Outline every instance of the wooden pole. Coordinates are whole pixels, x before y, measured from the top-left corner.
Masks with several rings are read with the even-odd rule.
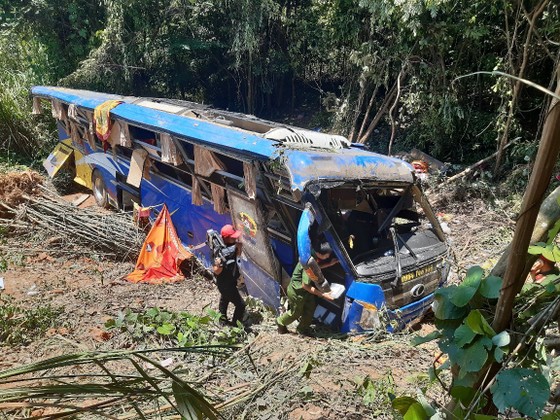
[[[544,126],[540,145],[533,170],[523,200],[520,215],[517,221],[514,235],[511,245],[511,249],[501,291],[496,310],[493,327],[499,333],[507,328],[511,320],[514,298],[521,289],[525,281],[525,277],[523,276],[528,248],[538,213],[560,150],[560,102],[553,98]],[[560,95],[560,85],[558,83],[555,94]]]
[[[560,185],[544,200],[541,206],[531,238],[529,243],[542,242],[546,242],[549,230],[553,228],[554,224],[560,219],[560,205],[558,200],[560,200]],[[494,276],[503,277],[506,270],[511,249],[511,244],[506,247],[506,248],[498,261],[492,269],[490,274]],[[536,257],[527,256],[526,260],[530,268],[526,267],[524,271],[528,272]]]

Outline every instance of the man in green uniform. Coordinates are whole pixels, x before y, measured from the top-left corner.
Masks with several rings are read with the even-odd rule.
[[[288,310],[277,318],[278,333],[283,334],[288,332],[287,326],[296,320],[300,320],[297,328],[297,332],[304,335],[309,334],[309,327],[312,321],[316,306],[315,295],[328,300],[334,300],[330,293],[322,293],[314,284],[305,271],[301,263],[298,263],[293,272],[290,283],[287,290],[288,304]],[[321,268],[325,268],[335,264],[339,261],[335,258],[330,260],[332,250],[329,244],[325,242],[311,253],[317,260]]]

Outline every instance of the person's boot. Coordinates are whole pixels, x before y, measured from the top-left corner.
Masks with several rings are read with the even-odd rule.
[[[285,334],[289,332],[287,327],[283,325],[282,325],[277,322],[277,330],[279,334]]]

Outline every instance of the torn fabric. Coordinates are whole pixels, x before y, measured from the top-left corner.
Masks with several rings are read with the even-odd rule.
[[[33,101],[32,114],[34,115],[38,115],[42,114],[42,106],[41,99],[38,97],[33,97]]]
[[[73,120],[79,122],[78,116],[78,112],[77,105],[75,104],[70,104],[68,108],[68,117]]]
[[[221,160],[211,151],[201,146],[194,145],[195,173],[203,176],[208,177],[217,170],[225,170],[225,166]]]
[[[148,155],[147,151],[139,148],[134,150],[131,157],[131,161],[129,171],[126,182],[134,187],[139,188],[143,176],[146,159]]]
[[[112,123],[111,125],[110,111],[117,106],[122,103],[122,101],[114,100],[109,100],[96,107],[94,110],[94,114],[93,119],[95,123],[95,128],[97,137],[102,141],[104,150],[107,150],[109,146],[108,141],[110,135],[111,129]]]
[[[223,214],[227,213],[227,207],[225,201],[225,189],[222,187],[212,183],[211,186],[212,197],[214,205],[214,210],[219,214]]]
[[[179,152],[176,147],[170,134],[166,133],[162,133],[160,136],[161,146],[162,155],[161,156],[162,162],[170,163],[177,166],[183,163],[183,160]]]
[[[255,199],[256,195],[256,173],[254,165],[251,163],[245,162],[243,163],[244,177],[244,187],[247,194],[250,199]]]
[[[201,188],[200,182],[196,176],[192,176],[192,199],[191,201],[193,205],[201,206],[203,203]]]

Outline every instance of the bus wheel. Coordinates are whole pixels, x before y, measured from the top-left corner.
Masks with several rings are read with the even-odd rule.
[[[94,170],[92,175],[93,193],[94,198],[98,206],[105,208],[108,206],[108,196],[106,187],[103,179],[98,170]]]

